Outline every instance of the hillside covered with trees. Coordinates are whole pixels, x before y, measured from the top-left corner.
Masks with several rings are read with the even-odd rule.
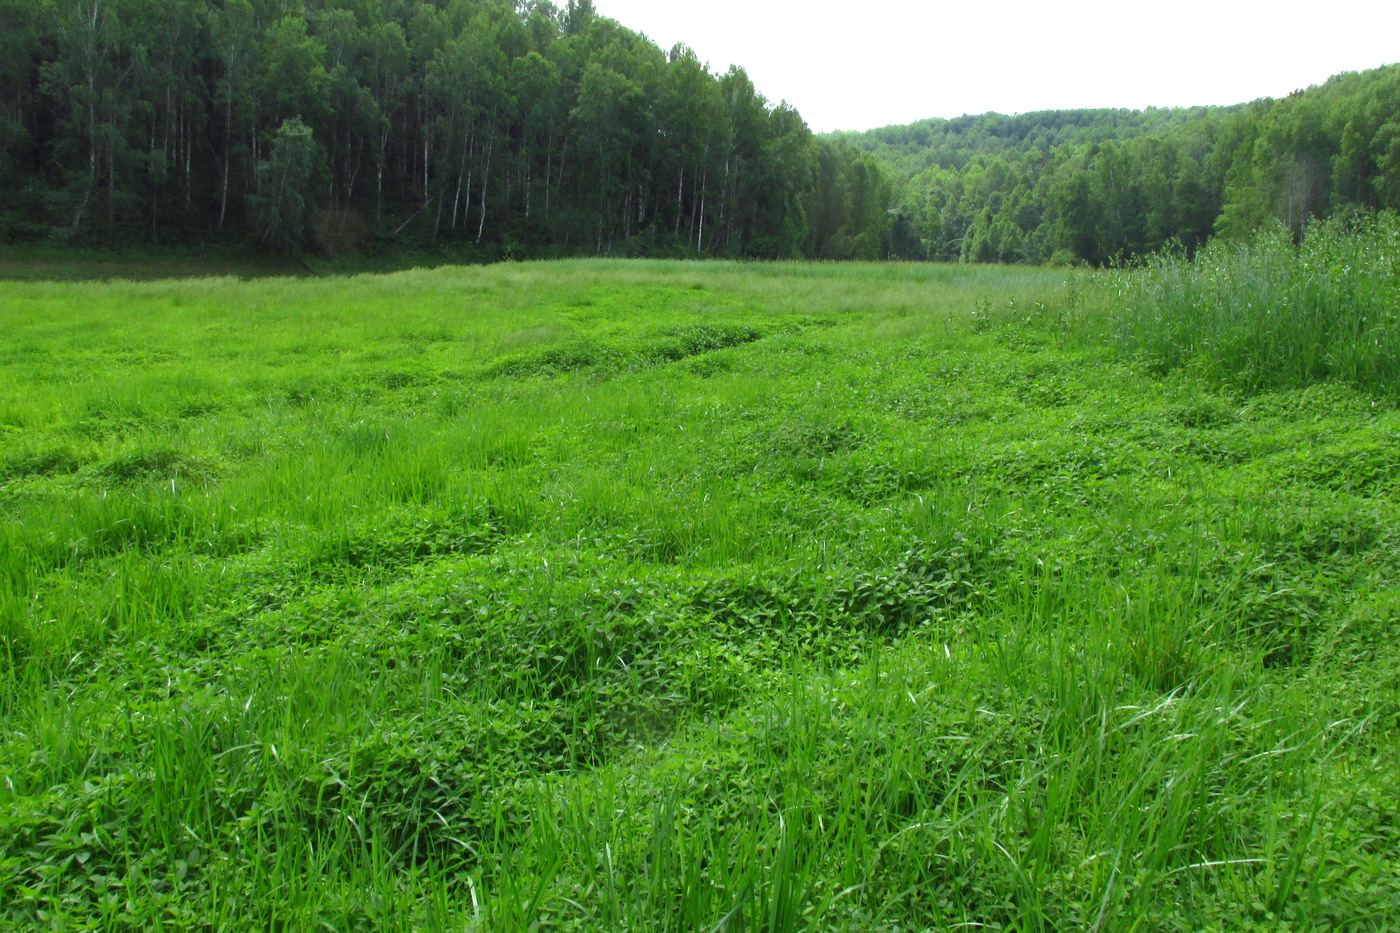
[[[1191,253],[1211,236],[1242,237],[1278,222],[1298,234],[1309,220],[1351,210],[1400,209],[1400,65],[1343,75],[1286,98],[1218,108],[1053,111],[1013,116],[996,114],[921,122],[835,137],[877,156],[895,180],[899,213],[892,247],[904,258],[1014,262],[1081,261],[1102,264],[1178,245]]]
[[[0,0],[0,239],[70,237],[93,243],[205,239],[259,242],[272,249],[354,252],[372,244],[444,244],[469,257],[595,253],[875,259],[888,251],[890,189],[869,155],[812,134],[795,109],[768,103],[740,68],[716,76],[683,45],[666,53],[645,38],[594,12],[591,0],[572,0],[561,10],[545,0],[515,3],[492,0]]]

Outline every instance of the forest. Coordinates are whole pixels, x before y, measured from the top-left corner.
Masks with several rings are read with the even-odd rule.
[[[795,109],[767,102],[740,68],[716,76],[683,45],[667,52],[578,0],[561,10],[544,0],[516,4],[479,0],[0,0],[0,189],[0,239],[70,236],[99,243],[138,237],[157,244],[190,238],[252,240],[272,249],[354,253],[372,244],[449,243],[465,259],[584,254],[877,258],[886,251],[890,190],[873,158],[846,145],[814,137]]]
[[[1283,225],[1297,237],[1311,220],[1349,212],[1400,208],[1400,65],[1342,75],[1279,100],[1265,99],[1238,106],[1129,110],[1075,110],[924,121],[862,133],[836,134],[838,138],[878,156],[893,176],[898,210],[892,250],[898,257],[952,261],[1108,264],[1175,247],[1192,253],[1214,235],[1240,241],[1268,226]]]
[[[1310,219],[1355,210],[1400,208],[1400,65],[1343,75],[1287,97],[1226,107],[1065,111],[936,119],[870,131],[814,135],[793,107],[768,101],[738,66],[719,75],[683,44],[667,51],[579,0],[562,7],[540,0],[0,0],[0,241],[250,243],[273,251],[352,256],[375,250],[438,248],[466,260],[606,254],[615,256],[853,259],[1109,264],[1171,247],[1193,252],[1212,236],[1240,238],[1277,223],[1298,235]]]

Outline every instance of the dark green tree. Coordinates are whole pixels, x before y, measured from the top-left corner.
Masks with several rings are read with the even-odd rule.
[[[250,197],[249,214],[259,241],[272,250],[297,253],[305,248],[314,200],[323,174],[322,154],[310,128],[296,116],[284,121],[273,136],[269,156],[258,168],[260,194]]]

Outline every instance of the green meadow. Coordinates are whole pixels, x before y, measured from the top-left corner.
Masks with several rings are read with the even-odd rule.
[[[318,277],[0,282],[0,928],[70,930],[1122,931],[1387,930],[1400,914],[1400,441],[1396,252],[1391,229],[1356,240],[1269,241],[1119,272],[909,264],[766,264],[585,260]]]

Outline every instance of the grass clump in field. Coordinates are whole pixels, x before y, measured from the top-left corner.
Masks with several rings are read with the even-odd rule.
[[[17,926],[60,928],[745,930],[1384,929],[1396,897],[1400,660],[1395,649],[1400,543],[1391,470],[1400,415],[1386,397],[1338,382],[1237,394],[1186,370],[1163,374],[1067,337],[1109,297],[1091,280],[1036,269],[572,261],[336,279],[0,285],[7,325],[0,376],[0,718],[0,919]]]
[[[1400,383],[1400,216],[1385,213],[1346,220],[1336,219],[1311,225],[1299,245],[1282,228],[1244,245],[1217,242],[1190,260],[1168,254],[1148,261],[1145,268],[1122,277],[1118,308],[1111,317],[1113,336],[1121,345],[1144,356],[1165,372],[1189,365],[1213,380],[1251,391],[1303,387],[1320,381],[1339,380],[1379,393],[1393,394]]]

